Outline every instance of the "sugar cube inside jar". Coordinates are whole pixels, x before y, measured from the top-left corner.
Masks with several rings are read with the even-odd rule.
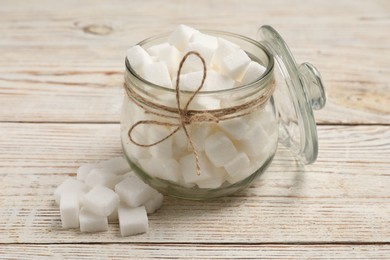
[[[247,187],[251,182],[269,166],[276,151],[279,133],[278,119],[273,96],[275,87],[273,59],[264,46],[258,42],[240,35],[216,31],[200,31],[181,24],[173,32],[149,38],[132,47],[127,51],[125,81],[125,91],[121,117],[121,137],[123,149],[128,160],[140,177],[150,185],[165,194],[188,199],[205,199],[227,195]],[[205,64],[206,76],[201,59],[193,53],[189,54],[180,66],[183,57],[190,52],[195,52],[201,56]]]

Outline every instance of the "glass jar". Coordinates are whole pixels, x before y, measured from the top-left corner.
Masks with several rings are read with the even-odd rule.
[[[188,91],[179,91],[178,97],[175,90],[156,85],[145,80],[135,72],[126,58],[125,90],[121,119],[121,137],[124,153],[136,173],[147,183],[164,194],[182,198],[199,200],[223,196],[233,193],[246,187],[269,166],[275,154],[279,140],[290,148],[306,162],[313,163],[317,154],[316,126],[301,114],[306,107],[298,107],[303,102],[296,102],[296,97],[291,98],[290,87],[297,79],[286,74],[296,72],[301,89],[306,82],[313,81],[313,71],[317,73],[316,82],[322,86],[321,78],[315,68],[309,65],[310,69],[303,69],[301,73],[289,70],[295,63],[283,67],[278,64],[286,81],[286,85],[275,91],[274,59],[282,56],[266,45],[277,43],[272,43],[276,36],[281,37],[270,27],[261,27],[259,34],[276,33],[266,36],[267,41],[261,42],[239,35],[220,31],[203,31],[207,34],[224,38],[240,46],[253,60],[258,62],[266,68],[265,72],[252,83],[225,90],[192,92]],[[168,33],[144,40],[138,44],[146,49],[150,46],[167,42]],[[316,100],[310,96],[298,97],[309,103],[310,109],[312,100],[318,101],[319,91],[312,91],[317,96]],[[185,113],[190,120],[183,121],[181,113]],[[282,103],[276,104],[276,96]],[[307,141],[307,134],[312,140]],[[180,101],[178,109],[177,97]],[[305,123],[311,129],[306,129]],[[207,116],[206,120],[199,119]],[[183,108],[188,104],[188,109]]]

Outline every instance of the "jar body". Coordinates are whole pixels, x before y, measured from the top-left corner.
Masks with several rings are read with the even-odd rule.
[[[186,123],[185,128],[180,125],[180,117],[169,111],[159,110],[159,106],[177,109],[176,94],[174,90],[156,86],[143,80],[130,68],[128,61],[125,77],[125,88],[132,90],[136,94],[136,98],[126,92],[123,103],[121,118],[121,134],[122,146],[126,157],[135,171],[144,181],[164,194],[187,199],[205,199],[223,196],[233,193],[246,187],[269,166],[276,151],[278,136],[278,120],[272,96],[259,104],[239,110],[227,118],[215,121],[201,121]],[[248,85],[228,90],[198,93],[193,100],[189,101],[192,93],[181,93],[179,98],[182,106],[189,102],[189,109],[195,111],[207,111],[228,109],[232,107],[239,107],[260,97],[272,88],[274,83],[273,74],[273,60],[260,44],[242,36],[218,32],[210,32],[216,36],[227,38],[239,45],[255,60],[264,65],[267,69],[261,78]],[[164,41],[164,35],[139,43],[146,45],[157,44]],[[199,158],[200,172],[197,172],[195,155]],[[149,106],[149,102],[157,104],[157,108]]]

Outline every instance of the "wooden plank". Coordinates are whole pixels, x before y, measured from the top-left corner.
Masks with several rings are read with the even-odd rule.
[[[172,29],[177,23],[184,23],[201,28],[210,28],[236,32],[254,38],[258,27],[263,24],[273,24],[287,40],[298,61],[309,61],[318,66],[322,73],[327,87],[329,101],[325,109],[317,113],[317,122],[324,124],[390,124],[390,90],[388,80],[390,69],[390,43],[388,15],[390,9],[388,1],[366,1],[341,0],[335,5],[326,1],[288,2],[291,6],[300,7],[286,9],[286,2],[282,0],[267,3],[255,1],[218,1],[211,4],[207,1],[197,1],[188,5],[176,0],[162,4],[158,1],[113,1],[116,3],[93,2],[93,10],[91,1],[68,1],[54,4],[43,0],[32,3],[26,2],[21,5],[9,0],[1,5],[0,27],[3,36],[0,41],[0,121],[69,122],[118,122],[122,98],[121,94],[124,52],[129,46],[149,36]],[[77,2],[77,10],[70,8]],[[69,9],[73,12],[60,12]],[[310,16],[301,16],[306,13]]]
[[[0,255],[6,259],[28,260],[33,259],[81,259],[121,259],[148,259],[152,258],[167,259],[208,259],[212,258],[225,259],[315,259],[387,259],[390,253],[390,245],[216,245],[156,244],[149,245],[141,244],[125,244],[83,244],[79,245],[71,244],[37,245],[0,245]]]
[[[303,167],[298,164],[281,149],[269,170],[258,179],[251,187],[233,196],[204,202],[196,202],[167,198],[162,209],[150,217],[151,230],[143,235],[125,238],[120,237],[117,225],[111,225],[109,232],[94,234],[83,234],[74,230],[62,230],[58,209],[53,203],[52,192],[67,176],[74,176],[76,167],[83,162],[100,160],[120,155],[119,126],[115,124],[28,124],[2,123],[0,129],[0,146],[0,209],[0,243],[59,243],[123,241],[147,243],[239,243],[341,243],[355,242],[388,243],[390,236],[390,216],[389,141],[389,126],[319,126],[319,132],[321,148],[318,163]]]

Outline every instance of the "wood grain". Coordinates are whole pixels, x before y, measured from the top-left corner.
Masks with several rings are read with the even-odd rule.
[[[49,259],[122,259],[149,259],[153,258],[164,259],[238,259],[316,259],[384,259],[388,257],[390,253],[390,245],[283,245],[215,245],[159,244],[148,245],[142,244],[133,244],[125,243],[123,244],[93,244],[87,245],[79,244],[29,245],[23,245],[23,256],[20,255],[21,246],[15,245],[0,245],[0,255],[6,259],[12,260]]]
[[[74,0],[53,4],[43,0],[36,2],[25,2],[21,5],[9,0],[4,2],[0,18],[1,36],[0,43],[0,120],[16,122],[117,122],[121,103],[125,51],[128,47],[149,36],[172,29],[179,23],[185,23],[199,28],[227,30],[254,38],[258,27],[264,24],[272,24],[285,37],[298,61],[308,61],[316,64],[322,73],[328,91],[328,103],[324,110],[317,113],[317,121],[322,124],[390,124],[390,88],[389,83],[390,63],[390,37],[388,33],[390,5],[388,1],[362,1],[340,0],[336,4],[323,1],[275,1],[271,3],[255,1],[190,1],[171,1],[168,5],[157,1],[115,1],[111,3],[84,1],[80,3]],[[70,8],[77,3],[77,9]],[[295,8],[285,8],[289,5]]]

